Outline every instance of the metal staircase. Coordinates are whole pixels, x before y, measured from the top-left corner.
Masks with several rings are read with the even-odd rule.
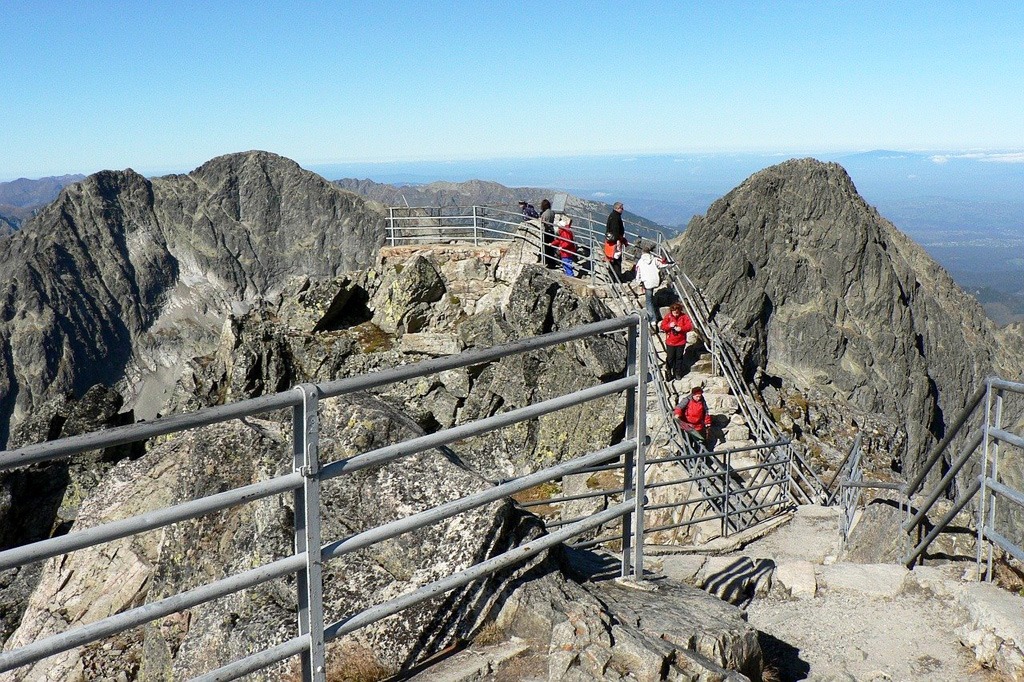
[[[682,398],[675,384],[666,378],[661,370],[665,363],[665,348],[662,338],[656,337],[658,341],[648,344],[648,365],[651,369],[648,387],[650,401],[655,403],[664,421],[668,449],[679,452],[678,460],[688,471],[702,494],[698,501],[705,502],[723,517],[723,533],[736,532],[752,526],[776,514],[781,507],[788,506],[789,501],[779,488],[782,460],[777,456],[773,458],[771,449],[761,463],[767,465],[746,471],[730,465],[728,442],[721,451],[710,450],[706,441],[685,432],[673,414],[673,408]],[[645,303],[642,287],[630,282],[620,283],[613,280],[609,284],[613,311],[622,314],[644,310]],[[676,284],[675,264],[662,270],[676,300],[684,301]],[[691,314],[696,329],[702,338],[707,338],[708,322]],[[706,346],[703,355],[711,355],[713,368],[723,366],[722,362],[716,362]],[[657,244],[657,255],[669,260],[669,255]],[[607,268],[607,264],[594,264],[596,268]],[[747,405],[747,400],[739,400],[739,405]],[[763,452],[759,447],[750,451]]]

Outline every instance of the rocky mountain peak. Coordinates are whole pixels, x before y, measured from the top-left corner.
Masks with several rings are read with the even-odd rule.
[[[331,276],[369,266],[383,238],[383,215],[357,196],[344,192],[290,160],[267,152],[254,151],[217,157],[191,173],[148,179],[131,170],[100,172],[65,188],[56,200],[0,244],[0,448],[6,442],[11,416],[20,421],[44,400],[67,391],[79,396],[93,384],[126,382],[126,394],[138,395],[147,377],[169,369],[215,343],[225,314],[234,304],[274,294],[290,276]]]
[[[985,375],[996,372],[1019,376],[1020,358],[1001,341],[978,303],[961,290],[940,266],[861,198],[846,172],[837,164],[802,158],[761,170],[711,206],[705,216],[695,218],[675,246],[679,259],[740,343],[749,377],[757,377],[780,412],[795,407],[797,427],[831,435],[830,441],[849,443],[855,430],[871,422],[879,449],[893,458],[895,468],[914,467],[928,447],[944,434],[947,422],[956,416],[968,395]]]

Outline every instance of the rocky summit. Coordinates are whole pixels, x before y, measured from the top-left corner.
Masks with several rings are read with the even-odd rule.
[[[975,299],[961,290],[938,264],[862,199],[847,174],[838,164],[805,159],[788,161],[758,172],[711,206],[705,216],[695,217],[674,245],[675,254],[742,351],[747,376],[757,382],[779,416],[798,432],[847,447],[857,431],[863,431],[870,451],[894,469],[915,471],[927,449],[937,441],[983,378],[994,373],[1019,378],[1024,364],[1019,327],[998,331]]]

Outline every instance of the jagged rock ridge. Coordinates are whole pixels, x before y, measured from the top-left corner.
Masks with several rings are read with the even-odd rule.
[[[715,313],[739,340],[749,377],[756,377],[781,412],[790,409],[806,431],[830,432],[848,445],[856,429],[871,424],[879,450],[895,449],[893,467],[914,469],[983,377],[994,372],[1017,377],[1021,371],[1019,331],[998,332],[975,299],[964,293],[926,253],[863,201],[846,172],[836,164],[804,159],[785,162],[757,173],[712,205],[705,216],[695,218],[673,247],[681,263],[714,306]]]
[[[127,377],[125,392],[134,396],[146,377],[174,367],[215,341],[224,314],[235,303],[274,293],[287,277],[298,274],[331,275],[368,266],[382,239],[382,215],[356,196],[342,191],[289,160],[264,152],[250,152],[215,158],[189,174],[149,180],[131,170],[101,172],[63,190],[58,198],[0,246],[0,447],[7,441],[11,416],[21,419],[48,397],[68,391],[79,394],[95,383],[112,384]]]

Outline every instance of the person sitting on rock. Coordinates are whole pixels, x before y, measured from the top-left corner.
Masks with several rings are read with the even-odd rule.
[[[681,379],[686,374],[685,351],[688,332],[692,331],[694,327],[690,318],[683,310],[682,304],[678,301],[671,304],[668,314],[662,319],[660,327],[662,331],[666,332],[666,372],[668,380]]]
[[[574,277],[573,264],[575,259],[576,249],[576,245],[571,227],[571,218],[566,218],[558,223],[558,230],[556,238],[552,242],[552,246],[557,249],[563,268],[565,274],[570,277]]]
[[[703,440],[707,440],[712,421],[711,416],[703,396],[703,389],[699,385],[693,387],[689,396],[674,409],[674,414],[679,421],[681,427],[684,431],[693,433]]]

